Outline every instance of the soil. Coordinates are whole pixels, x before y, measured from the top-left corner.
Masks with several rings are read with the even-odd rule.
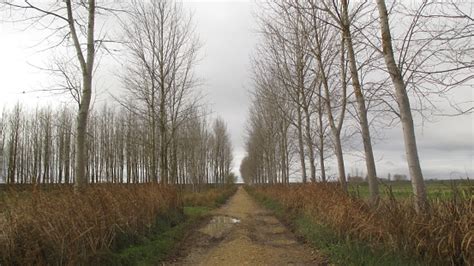
[[[210,221],[193,232],[186,240],[180,252],[181,256],[169,261],[164,265],[318,265],[325,264],[321,254],[299,241],[271,212],[260,207],[241,186],[233,197],[229,199],[228,203],[213,212],[213,217]]]

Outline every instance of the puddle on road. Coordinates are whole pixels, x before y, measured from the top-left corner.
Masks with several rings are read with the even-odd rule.
[[[236,224],[240,223],[240,220],[233,217],[225,216],[214,216],[206,227],[200,229],[200,233],[201,232],[210,236],[214,238],[220,238],[226,233]]]

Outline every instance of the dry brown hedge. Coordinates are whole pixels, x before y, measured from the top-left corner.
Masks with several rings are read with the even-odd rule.
[[[316,223],[322,223],[330,226],[340,235],[349,236],[368,242],[375,246],[382,245],[396,251],[401,251],[418,256],[429,262],[456,265],[474,265],[474,198],[472,193],[462,198],[456,197],[452,199],[431,201],[431,207],[428,213],[421,215],[416,213],[409,200],[397,200],[393,198],[381,200],[377,207],[369,207],[367,203],[360,199],[352,197],[342,192],[340,188],[333,184],[308,184],[306,185],[260,187],[256,189],[257,194],[279,201],[287,210],[307,215]]]
[[[182,210],[182,201],[174,188],[155,184],[137,184],[135,185],[108,185],[92,186],[79,193],[75,193],[71,187],[65,187],[51,191],[37,191],[9,192],[5,194],[0,212],[0,264],[10,265],[67,264],[88,264],[112,247],[117,236],[121,234],[133,235],[146,233],[154,224],[160,215],[167,215],[170,211]]]
[[[203,191],[197,192],[188,192],[182,193],[183,197],[183,202],[185,206],[201,206],[214,207],[223,203],[233,194],[234,194],[237,188],[236,186],[226,186],[224,187],[220,187],[210,188]]]

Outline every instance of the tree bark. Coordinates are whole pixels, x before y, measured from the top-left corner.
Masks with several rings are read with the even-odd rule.
[[[310,170],[310,174],[311,182],[316,182],[316,171],[314,153],[314,149],[313,142],[311,136],[311,123],[309,111],[307,106],[306,106],[302,109],[304,110],[306,123],[305,126],[306,140],[308,148],[309,158]]]
[[[321,85],[319,86],[318,95],[318,104],[317,102],[319,129],[319,155],[321,171],[321,180],[322,182],[326,182],[325,160],[324,155],[324,139],[323,116],[323,107],[321,91]],[[329,113],[332,110],[328,110]]]
[[[305,183],[307,182],[307,177],[305,160],[304,147],[303,137],[302,126],[302,119],[301,108],[299,105],[297,108],[297,125],[298,137],[299,153],[301,166],[302,174],[302,182]]]
[[[393,84],[395,88],[396,97],[399,108],[404,140],[406,154],[415,200],[415,207],[418,212],[422,212],[426,210],[428,206],[424,181],[418,155],[415,132],[409,99],[404,81],[399,68],[396,63],[393,50],[387,10],[384,0],[377,0],[380,21],[384,59]]]
[[[68,22],[78,59],[80,63],[83,77],[83,89],[77,117],[76,148],[75,169],[75,188],[78,189],[82,188],[87,185],[88,181],[86,176],[87,152],[87,127],[88,117],[92,92],[92,79],[95,54],[94,32],[95,20],[95,0],[88,0],[88,12],[87,35],[87,56],[85,59],[84,57],[80,42],[77,36],[73,14],[71,0],[66,0]]]
[[[342,28],[348,51],[348,56],[351,75],[352,83],[357,104],[359,117],[359,121],[362,133],[363,143],[365,154],[365,158],[368,178],[370,198],[371,202],[373,203],[377,202],[379,196],[377,176],[376,175],[376,169],[372,146],[370,133],[364,96],[362,90],[359,79],[357,67],[350,29],[348,10],[348,4],[347,0],[342,0]]]
[[[331,97],[328,80],[326,74],[324,67],[322,56],[322,52],[320,40],[316,33],[316,52],[315,56],[318,61],[320,72],[322,85],[324,89],[325,95],[325,104],[327,109],[327,113],[330,127],[332,132],[335,144],[335,153],[338,167],[339,181],[344,191],[347,191],[347,183],[345,174],[344,155],[343,157],[342,146],[340,137],[340,133],[343,123],[344,116],[346,105],[346,101],[345,99],[346,95],[345,72],[342,72],[343,84],[343,103],[340,120],[337,126],[336,125],[332,109],[331,100],[330,102]],[[319,97],[322,97],[321,92]],[[342,44],[345,42],[343,40]],[[344,48],[341,49],[344,51]]]

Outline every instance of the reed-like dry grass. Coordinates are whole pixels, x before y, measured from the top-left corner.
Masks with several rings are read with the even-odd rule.
[[[92,186],[79,193],[75,193],[70,186],[48,192],[39,190],[38,191],[8,192],[3,195],[2,209],[0,213],[0,265],[88,264],[93,262],[114,245],[118,235],[127,235],[146,234],[153,226],[159,217],[177,211],[182,211],[182,200],[174,188],[155,184],[140,185],[108,185]]]
[[[333,184],[308,184],[306,185],[257,187],[255,193],[276,200],[286,208],[288,212],[300,213],[309,217],[316,223],[321,223],[329,226],[341,236],[347,236],[367,242],[374,246],[387,248],[416,256],[430,263],[435,263],[459,265],[474,265],[474,197],[471,191],[465,191],[462,198],[456,192],[452,199],[432,200],[430,210],[424,214],[417,214],[408,199],[404,200],[391,197],[381,200],[377,207],[370,207],[364,200],[347,195],[337,186]]]
[[[214,207],[218,205],[222,204],[233,194],[234,194],[237,188],[236,186],[225,186],[221,187],[210,188],[199,192],[186,192],[182,193],[183,197],[183,202],[185,206],[201,206]]]

